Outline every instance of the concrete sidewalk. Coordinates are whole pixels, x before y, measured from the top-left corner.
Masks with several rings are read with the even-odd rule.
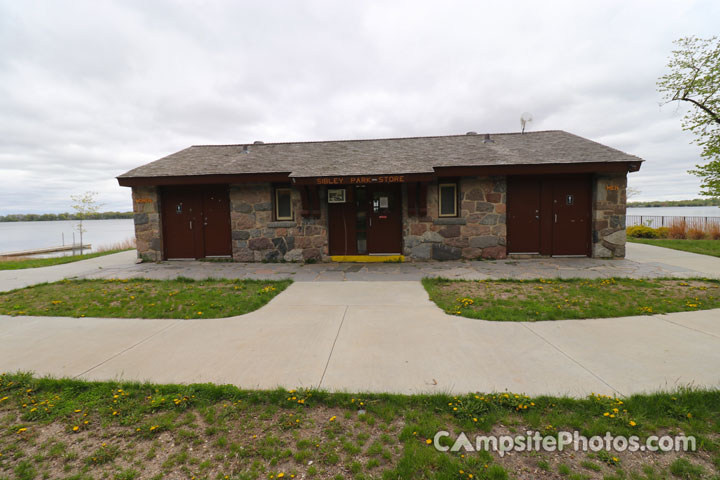
[[[654,266],[670,270],[675,269],[675,276],[693,273],[697,275],[712,278],[720,278],[720,258],[716,257],[649,245],[637,243],[632,243],[628,242],[626,246],[628,260],[650,266]]]
[[[523,393],[582,396],[594,392],[625,395],[687,385],[720,387],[720,310],[625,318],[527,323],[488,322],[447,315],[434,305],[418,282],[357,282],[296,282],[261,310],[239,317],[196,320],[141,320],[0,316],[0,371],[32,370],[37,373],[91,379],[118,379],[184,383],[197,382],[233,383],[245,388],[316,387],[332,390],[412,393],[425,392],[514,391]]]
[[[53,282],[69,278],[77,277],[82,278],[90,276],[105,269],[120,269],[132,267],[136,263],[137,253],[134,249],[124,252],[101,256],[86,260],[45,267],[14,270],[0,270],[0,292],[23,288],[27,286],[47,282]]]

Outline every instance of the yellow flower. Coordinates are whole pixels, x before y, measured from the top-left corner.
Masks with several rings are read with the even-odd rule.
[[[22,433],[28,430],[26,429],[28,428],[22,427],[24,428],[19,428],[17,431],[18,434]]]
[[[79,426],[75,426],[71,429],[75,432],[78,431],[80,427]]]
[[[636,426],[636,422],[631,420],[629,423],[630,426]]]
[[[426,444],[428,444],[428,445],[432,443],[432,440],[430,439],[426,439]]]
[[[336,416],[332,416],[329,420],[331,422],[335,421],[336,420]]]

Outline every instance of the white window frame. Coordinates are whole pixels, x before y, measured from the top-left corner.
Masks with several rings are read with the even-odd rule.
[[[275,190],[275,203],[274,208],[275,212],[275,221],[285,221],[294,219],[294,212],[292,198],[292,189],[288,187],[276,187]],[[290,216],[281,217],[279,211],[279,194],[282,192],[286,192],[290,197]]]
[[[441,183],[438,186],[438,217],[458,217],[457,198],[458,187],[457,183],[451,182]],[[443,187],[452,187],[454,192],[453,199],[453,214],[442,213],[442,191]]]

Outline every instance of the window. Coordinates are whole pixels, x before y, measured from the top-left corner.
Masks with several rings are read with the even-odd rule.
[[[438,196],[439,200],[439,217],[453,217],[457,216],[457,183],[441,183],[439,186],[439,192]]]
[[[291,196],[291,188],[275,188],[275,220],[281,221],[282,220],[293,220],[293,212]]]

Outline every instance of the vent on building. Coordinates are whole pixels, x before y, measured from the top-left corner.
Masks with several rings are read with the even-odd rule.
[[[495,143],[493,139],[491,139],[490,134],[485,134],[483,141],[483,143]]]
[[[477,132],[473,131],[470,131],[466,132],[466,135],[477,135]]]
[[[243,148],[243,153],[245,154],[249,154],[249,149],[248,145],[244,145]]]
[[[256,144],[264,144],[264,142],[259,140],[257,140],[252,143]]]

